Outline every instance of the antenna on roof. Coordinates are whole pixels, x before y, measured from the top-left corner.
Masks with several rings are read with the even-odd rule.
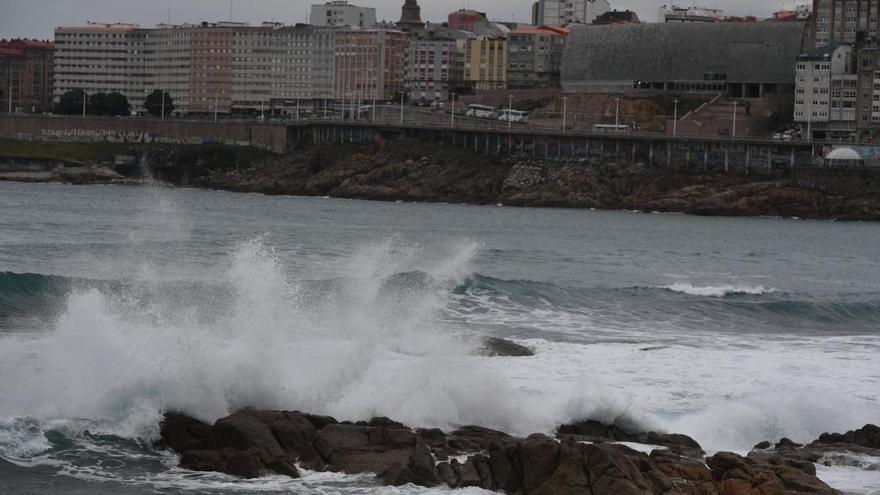
[[[229,22],[232,22],[233,18],[233,0],[230,0],[229,3]]]

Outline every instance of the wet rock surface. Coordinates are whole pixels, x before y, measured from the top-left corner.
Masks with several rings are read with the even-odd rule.
[[[814,494],[829,495],[839,493],[816,477],[815,462],[850,462],[846,454],[834,455],[834,451],[880,453],[875,447],[877,427],[871,425],[843,434],[825,434],[805,447],[788,440],[762,443],[746,457],[723,451],[706,458],[698,443],[687,436],[657,432],[643,432],[590,420],[560,426],[556,438],[537,433],[521,439],[492,429],[469,425],[448,433],[437,429],[412,429],[387,417],[353,423],[297,412],[273,411],[240,411],[209,425],[179,414],[167,414],[162,424],[160,446],[180,453],[180,465],[187,469],[222,472],[244,477],[278,474],[299,477],[298,464],[306,469],[354,474],[375,473],[379,482],[390,485],[476,487],[514,494],[667,495],[773,495]],[[633,442],[658,446],[649,454],[635,450],[619,442]]]

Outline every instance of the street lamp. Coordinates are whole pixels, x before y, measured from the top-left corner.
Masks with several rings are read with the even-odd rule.
[[[507,117],[508,123],[508,130],[510,130],[512,125],[512,105],[513,95],[509,95],[508,97],[509,101],[509,109]]]
[[[563,118],[562,129],[564,133],[566,131],[567,123],[567,97],[563,96],[562,98],[563,102]]]
[[[82,118],[86,118],[87,95],[87,93],[84,89],[83,92],[83,99],[82,114]]]
[[[678,108],[679,100],[675,98],[674,103],[675,105],[674,110],[673,131],[673,137],[677,136],[677,132]]]
[[[619,129],[619,108],[620,98],[615,98],[616,103],[615,122],[615,131],[616,133]]]
[[[736,132],[737,110],[737,106],[738,102],[734,100],[733,111],[733,115],[732,134],[732,138],[736,138]]]
[[[455,102],[456,94],[453,90],[452,94],[451,115],[451,126],[454,130],[455,126]]]

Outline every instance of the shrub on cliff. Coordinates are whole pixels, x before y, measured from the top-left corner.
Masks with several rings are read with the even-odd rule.
[[[173,100],[169,94],[160,90],[154,90],[146,98],[143,106],[148,113],[154,116],[163,116],[163,93],[164,95],[164,115],[171,115],[175,107]]]

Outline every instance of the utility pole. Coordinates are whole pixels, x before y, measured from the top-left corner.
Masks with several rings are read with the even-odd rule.
[[[11,83],[8,89],[8,113],[12,115],[13,101],[13,86]]]
[[[83,105],[82,116],[84,120],[86,117],[87,96],[87,94],[85,90],[83,90]]]
[[[732,138],[736,138],[736,131],[737,109],[737,103],[739,102],[734,101],[733,112],[732,136]]]
[[[677,136],[677,132],[678,108],[679,100],[675,98],[674,102],[675,106],[674,112],[673,129],[673,137]]]
[[[165,117],[165,91],[163,88],[162,92],[161,107],[161,117],[163,121]]]
[[[455,99],[456,95],[454,91],[452,93],[451,118],[451,126],[454,130],[455,126]]]
[[[562,128],[563,134],[566,130],[567,124],[567,97],[563,96],[562,98],[563,102],[563,119]]]
[[[401,88],[401,92],[400,113],[400,124],[402,125],[404,122],[404,90],[402,86]]]
[[[372,122],[375,123],[376,121],[376,90],[377,92],[375,85],[374,86],[372,97]]]
[[[219,94],[219,90],[215,90],[214,109],[214,122],[216,123],[218,120],[218,106]]]

